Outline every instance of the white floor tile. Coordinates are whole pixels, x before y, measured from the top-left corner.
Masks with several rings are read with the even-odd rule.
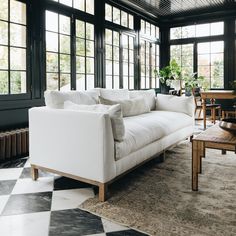
[[[75,189],[65,190],[55,191],[53,192],[52,201],[52,205],[51,210],[60,210],[77,208],[80,204],[89,198],[90,198],[94,197],[94,193],[92,189],[90,188],[84,188],[82,189]]]
[[[54,181],[53,177],[44,177],[42,178],[38,178],[38,180],[37,181],[33,181],[32,179],[25,178],[27,179],[19,179],[16,183],[15,187],[13,189],[12,194],[19,194],[28,193],[43,192],[52,191],[53,189],[53,181]]]
[[[11,195],[2,195],[4,196],[0,196],[0,214],[1,214],[10,196]]]
[[[102,219],[102,223],[103,223],[104,230],[106,233],[111,232],[126,230],[130,229],[129,228],[124,226],[122,226],[112,222],[105,219]]]
[[[0,169],[0,181],[3,180],[14,180],[19,178],[22,172],[23,168],[6,168],[4,169]]]
[[[42,212],[38,213],[35,213],[19,215],[8,216],[4,216],[0,217],[0,235],[3,236],[48,236],[48,232],[50,219],[50,212]]]

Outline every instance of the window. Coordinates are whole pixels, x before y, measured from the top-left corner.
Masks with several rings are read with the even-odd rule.
[[[105,18],[106,20],[122,26],[125,27],[132,29],[134,29],[134,22],[133,15],[129,14],[126,12],[108,4],[105,4]]]
[[[171,45],[170,54],[171,52],[171,59],[175,59],[178,64],[180,65],[183,72],[184,73],[190,74],[194,72],[193,69],[193,44],[184,44],[180,45]]]
[[[119,32],[112,30],[106,29],[105,34],[105,48],[106,54],[105,52],[106,68],[106,88],[116,88],[116,89],[120,88],[120,40],[120,36]]]
[[[224,33],[224,22],[213,22],[215,23],[210,23],[193,25],[180,27],[171,28],[170,34],[170,38],[171,40],[175,39],[192,38],[199,37],[203,37],[219,35],[223,35]]]
[[[71,33],[70,31],[71,27],[70,18],[66,16],[55,13],[54,12],[46,11],[46,74],[47,80],[46,78],[47,90],[66,90],[70,89],[71,75],[71,41],[70,37]]]
[[[13,0],[0,0],[1,9],[0,14],[0,95],[17,94],[22,94],[27,92],[26,54],[27,52],[26,33],[27,29],[26,20],[26,4]]]
[[[141,40],[141,47],[140,51],[141,61],[141,89],[154,88],[158,88],[159,86],[159,81],[154,72],[154,71],[159,69],[159,45],[149,42],[145,40]]]
[[[83,21],[77,20],[76,21],[76,82],[77,80],[76,85],[77,90],[82,90],[94,88],[94,25]]]
[[[203,76],[207,79],[204,82],[203,87],[208,88],[224,88],[224,84],[223,80],[224,76],[224,42],[222,41],[217,41],[215,42],[198,43],[197,47],[198,55],[198,74],[199,76]]]
[[[159,81],[154,72],[155,70],[159,70],[159,47],[158,43],[159,39],[159,28],[156,26],[152,24],[147,21],[141,19],[141,26],[140,33],[141,31],[140,50],[140,54],[141,76],[141,89],[156,88],[160,87],[159,86]]]
[[[90,14],[94,15],[94,0],[54,0],[52,1],[58,2],[65,5],[72,7],[81,11],[83,11]]]

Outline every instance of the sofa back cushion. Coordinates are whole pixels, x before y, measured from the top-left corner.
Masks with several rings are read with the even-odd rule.
[[[102,89],[101,87],[100,92],[100,96],[106,99],[112,100],[123,99],[129,99],[129,93],[128,89]]]
[[[149,89],[151,90],[137,90],[129,91],[129,95],[131,99],[134,98],[140,97],[140,96],[144,97],[144,98],[149,106],[151,110],[155,110],[156,105],[155,100],[156,94],[154,89]]]
[[[93,105],[98,103],[98,95],[96,92],[90,91],[69,91],[65,92],[59,91],[45,91],[44,95],[45,97],[45,103],[47,107],[61,109],[64,107],[64,102],[66,101],[70,101],[76,104],[82,104],[89,105]]]
[[[118,104],[112,106],[102,105],[104,104],[88,105],[80,105],[73,103],[70,101],[65,101],[64,104],[64,109],[71,110],[89,111],[92,112],[100,112],[109,114],[111,121],[112,128],[113,132],[114,139],[117,141],[123,141],[125,134],[125,129],[122,112],[121,110],[121,106]]]
[[[133,99],[124,99],[112,100],[106,99],[102,97],[99,97],[100,101],[101,104],[108,105],[112,105],[119,104],[121,105],[121,109],[124,117],[139,115],[145,113],[150,112],[150,108],[146,101],[143,97],[137,97]]]
[[[191,97],[181,96],[182,97],[171,95],[157,94],[156,101],[156,110],[171,111],[175,112],[179,112],[184,113],[190,116],[193,116],[194,114],[194,100],[192,96]]]

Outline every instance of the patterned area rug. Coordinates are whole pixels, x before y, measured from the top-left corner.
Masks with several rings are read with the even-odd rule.
[[[110,197],[108,201],[104,203],[98,202],[98,198],[89,199],[79,207],[98,215],[120,223],[148,234],[153,235],[166,236],[171,235],[207,235],[221,235],[223,236],[236,235],[236,155],[230,151],[222,157],[220,150],[207,150],[206,156],[203,160],[203,173],[199,178],[199,192],[191,192],[191,144],[186,142],[176,147],[172,150],[167,152],[166,160],[159,164],[157,160],[152,161],[121,179],[110,186]]]

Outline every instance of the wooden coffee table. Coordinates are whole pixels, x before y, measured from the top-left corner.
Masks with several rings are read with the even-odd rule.
[[[219,127],[219,124],[215,124],[215,125],[209,128],[208,129],[197,136],[193,138],[192,143],[192,190],[197,191],[198,191],[198,174],[203,172],[202,171],[202,157],[205,157],[205,149],[208,148],[217,149],[222,150],[222,154],[225,154],[227,150],[230,151],[234,151],[236,154],[236,135],[234,135],[229,132],[225,131]]]

